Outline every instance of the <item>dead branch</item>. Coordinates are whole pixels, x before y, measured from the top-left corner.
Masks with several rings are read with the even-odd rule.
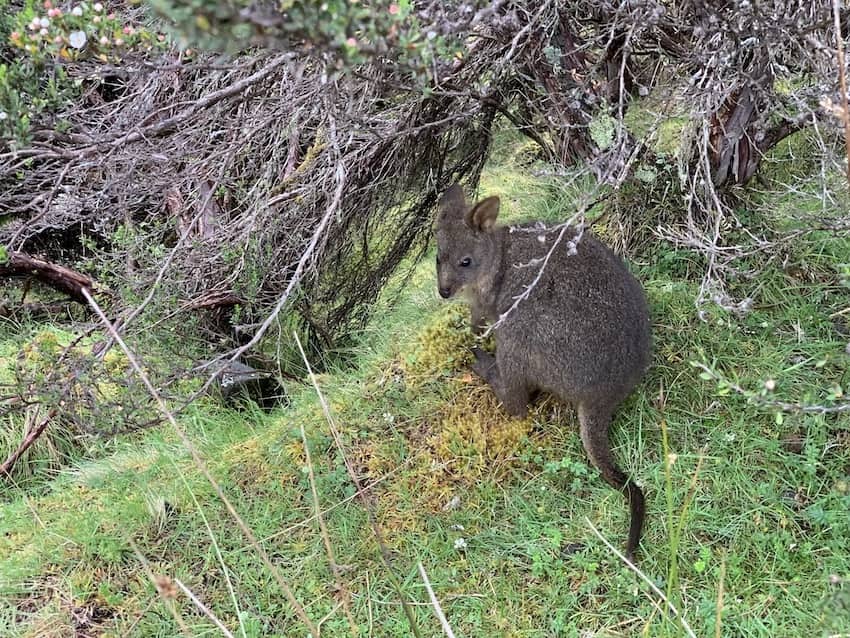
[[[76,302],[61,301],[45,303],[41,302],[18,303],[7,300],[0,300],[0,318],[5,319],[20,320],[26,317],[37,320],[45,320],[43,319],[55,320],[58,318],[70,316],[74,309]]]
[[[0,475],[7,477],[11,475],[11,471],[14,465],[20,458],[38,439],[41,436],[58,413],[57,409],[53,407],[47,414],[43,420],[36,426],[29,429],[21,442],[18,446],[6,459],[0,466]]]
[[[0,263],[0,277],[33,277],[45,284],[59,291],[67,294],[75,301],[85,304],[86,300],[81,291],[85,288],[100,292],[105,291],[88,276],[61,265],[49,262],[22,252],[15,251],[10,253],[8,259],[5,263]]]

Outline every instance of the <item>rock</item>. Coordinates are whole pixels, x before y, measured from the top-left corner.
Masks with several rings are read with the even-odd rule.
[[[238,361],[225,362],[216,379],[216,387],[225,404],[238,406],[240,402],[249,399],[255,402],[263,409],[270,409],[278,405],[287,403],[287,398],[285,390],[271,372],[258,370]]]

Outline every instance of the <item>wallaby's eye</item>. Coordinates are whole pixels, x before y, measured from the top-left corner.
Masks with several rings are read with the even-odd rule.
[[[471,264],[471,258],[469,257],[465,257],[459,262],[460,267],[469,267]]]

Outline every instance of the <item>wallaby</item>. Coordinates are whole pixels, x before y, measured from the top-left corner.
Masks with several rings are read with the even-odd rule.
[[[487,322],[495,325],[496,356],[475,348],[474,372],[487,381],[509,414],[524,418],[533,394],[543,390],[577,406],[581,439],[589,459],[610,485],[622,492],[629,502],[631,519],[626,551],[631,560],[638,545],[644,520],[644,495],[640,489],[613,461],[608,435],[613,413],[644,375],[650,356],[650,329],[647,305],[642,288],[621,259],[586,230],[580,235],[575,227],[567,227],[559,245],[551,250],[559,234],[536,222],[509,228],[494,225],[501,205],[498,197],[489,197],[470,207],[457,183],[441,198],[436,226],[438,287],[443,299],[462,293],[470,302],[473,330],[481,335]],[[528,289],[539,273],[536,285]],[[514,304],[527,291],[527,297]]]

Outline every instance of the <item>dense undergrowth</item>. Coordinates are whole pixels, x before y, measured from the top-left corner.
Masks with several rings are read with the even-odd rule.
[[[488,389],[465,369],[472,342],[464,308],[437,300],[432,263],[421,263],[400,290],[388,293],[346,360],[356,360],[355,368],[332,369],[316,378],[345,443],[342,452],[334,444],[319,400],[311,385],[290,384],[291,405],[272,412],[227,410],[205,399],[182,413],[180,420],[235,504],[325,636],[351,635],[315,516],[300,428],[305,427],[323,516],[350,601],[351,615],[362,636],[411,636],[367,519],[344,467],[343,452],[370,490],[377,517],[423,636],[440,634],[415,563],[422,562],[449,621],[459,636],[681,636],[688,631],[594,533],[591,526],[620,548],[628,525],[625,504],[586,463],[570,408],[544,398],[523,422],[506,417]],[[741,315],[710,307],[703,322],[693,305],[704,263],[699,255],[663,244],[637,253],[632,263],[648,292],[654,325],[654,363],[645,381],[621,409],[613,426],[617,457],[647,492],[649,517],[640,556],[642,572],[667,595],[697,636],[843,636],[850,628],[850,421],[844,413],[783,413],[770,406],[773,400],[829,407],[839,403],[848,384],[849,293],[842,264],[850,262],[848,239],[823,233],[792,244],[783,259],[749,258],[760,274],[730,281],[734,293],[754,298],[752,311]],[[273,579],[238,530],[172,430],[162,427],[103,445],[97,460],[78,460],[51,475],[36,466],[34,483],[5,487],[0,516],[0,636],[135,636],[222,635],[185,596],[162,585],[159,595],[148,574],[180,579],[235,636],[305,636],[305,632]],[[515,218],[560,218],[571,199],[523,167],[525,151],[508,148],[484,175],[481,191],[502,196],[504,209]],[[764,195],[738,212],[765,226],[789,206],[784,195]],[[797,191],[797,207],[818,206],[817,192]],[[5,355],[23,338],[9,336]],[[598,233],[613,233],[602,221]]]

